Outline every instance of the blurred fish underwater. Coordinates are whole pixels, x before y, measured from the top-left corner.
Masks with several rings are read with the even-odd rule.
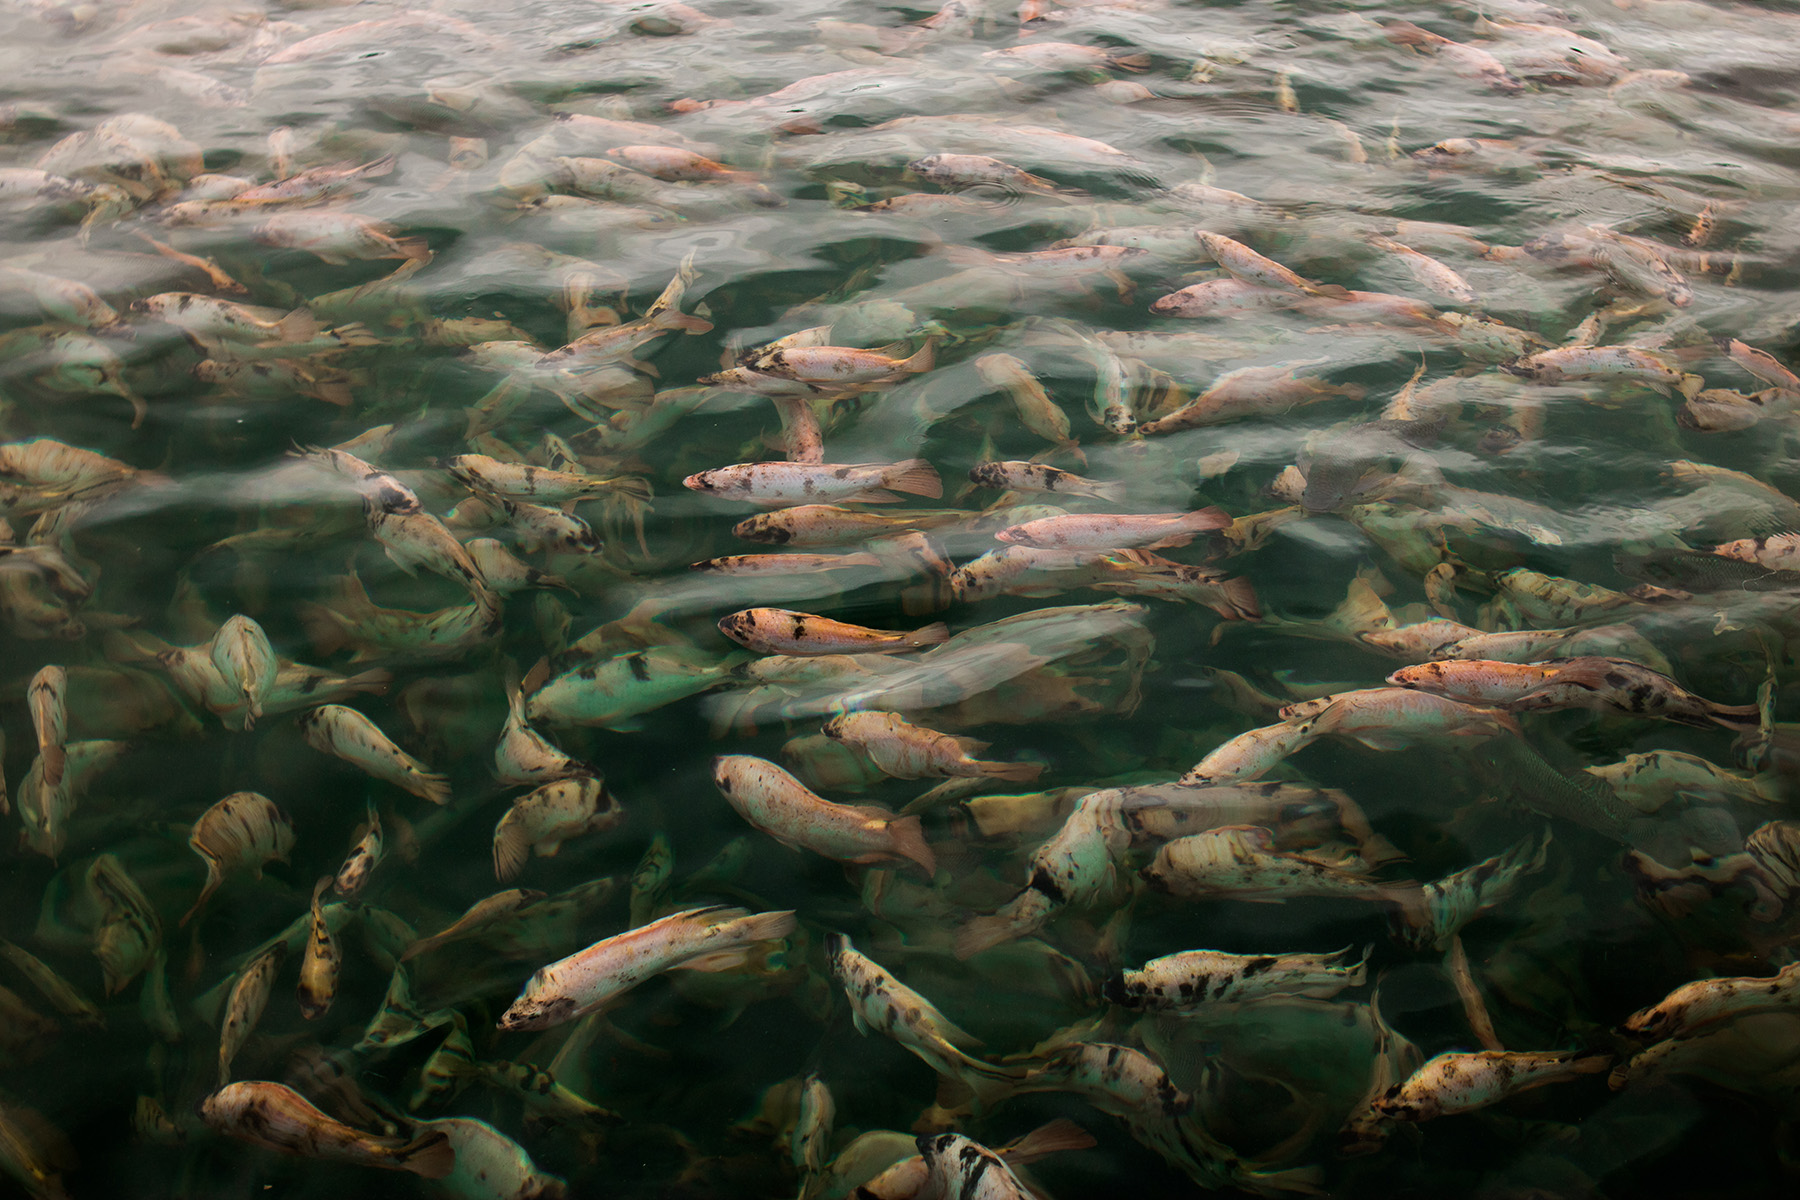
[[[0,816],[14,822],[0,885],[0,1196],[876,1198],[1765,1196],[1800,1184],[1800,385],[1798,5],[1720,0],[1450,0],[1402,5],[1146,0],[948,0],[941,8],[769,0],[17,0],[0,12],[0,697]]]

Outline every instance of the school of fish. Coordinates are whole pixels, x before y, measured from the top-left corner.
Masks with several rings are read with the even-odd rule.
[[[1777,1195],[1800,1170],[1800,628],[1800,237],[1792,233],[1795,11],[1728,0],[1435,0],[1396,7],[1128,0],[948,0],[940,7],[663,1],[21,0],[0,17],[16,59],[0,134],[0,797],[8,916],[0,920],[0,1195],[615,1197],[984,1200],[1196,1195]]]

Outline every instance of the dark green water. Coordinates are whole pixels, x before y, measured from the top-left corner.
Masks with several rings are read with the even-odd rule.
[[[1657,1067],[1590,1074],[1427,1123],[1386,1123],[1359,1155],[1340,1136],[1386,1072],[1481,1044],[1440,947],[1409,947],[1382,902],[1170,897],[1141,883],[1162,839],[1145,833],[1115,855],[1120,885],[989,951],[958,959],[956,932],[1013,898],[1077,793],[1170,781],[1289,702],[1380,685],[1429,650],[1384,653],[1369,637],[1441,616],[1482,631],[1607,628],[1544,654],[1612,654],[1654,666],[1707,700],[1743,706],[1772,678],[1772,721],[1792,717],[1796,576],[1705,552],[1796,528],[1793,362],[1800,11],[1791,5],[1587,0],[1569,4],[953,3],[945,9],[803,3],[29,3],[1,12],[0,509],[23,548],[0,561],[4,768],[19,821],[38,746],[25,691],[41,667],[66,669],[67,741],[118,740],[116,762],[83,770],[60,846],[5,842],[0,928],[100,1007],[103,1029],[63,1014],[8,962],[0,1062],[1,1188],[46,1196],[511,1195],[506,1189],[271,1153],[208,1125],[198,1107],[217,1086],[219,1002],[252,952],[306,916],[314,880],[337,873],[374,805],[388,854],[338,916],[343,968],[329,1012],[302,1018],[297,940],[230,1078],[287,1082],[339,1121],[405,1139],[414,1120],[472,1117],[513,1139],[574,1196],[843,1196],[869,1172],[797,1173],[788,1144],[798,1079],[815,1073],[835,1100],[826,1161],[863,1131],[955,1128],[992,1147],[1062,1116],[1097,1140],[1029,1168],[1046,1196],[1194,1195],[1232,1172],[1185,1172],[1070,1091],[1033,1090],[972,1105],[895,1039],[858,1033],[823,946],[836,931],[982,1041],[976,1056],[1033,1072],[1054,1037],[1143,1048],[1191,1100],[1190,1127],[1332,1196],[1764,1196],[1794,1186],[1794,1008],[1699,1027]],[[1494,737],[1327,735],[1252,775],[1341,792],[1399,855],[1366,873],[1402,892],[1552,832],[1544,864],[1462,933],[1474,987],[1506,1050],[1639,1054],[1620,1023],[1692,979],[1771,975],[1794,960],[1788,890],[1800,876],[1745,837],[1790,815],[1792,762],[1780,728],[1650,719],[1598,706],[1522,711]],[[1276,514],[1253,547],[1234,529],[1153,553],[1248,582],[1261,614],[1249,620],[1049,574],[980,600],[874,534],[793,550],[879,553],[876,565],[751,579],[689,570],[713,557],[779,551],[732,534],[759,507],[683,488],[691,473],[790,455],[769,396],[698,381],[775,338],[828,325],[820,345],[936,354],[930,370],[811,397],[829,464],[929,461],[945,491],[863,511],[940,514],[929,545],[958,566],[1002,547],[997,530],[1055,512]],[[781,761],[829,800],[903,809],[938,780],[896,780],[818,733],[843,708],[897,709],[917,725],[990,741],[982,758],[1044,764],[1025,822],[997,828],[994,781],[923,806],[937,877],[832,861],[748,826],[712,783],[718,753]],[[510,680],[546,658],[555,674],[658,646],[713,674],[701,691],[595,725],[541,718],[537,730],[603,775],[623,818],[495,880],[493,828],[528,789],[493,778]],[[300,694],[236,732],[154,658],[165,645],[203,647],[234,613],[255,619],[282,661],[392,677],[343,699],[451,786],[442,808],[309,747],[295,721],[319,700]],[[579,1027],[504,1033],[495,1025],[533,970],[649,918],[713,902],[798,913],[796,934],[745,970],[655,976]],[[333,637],[349,572],[398,620],[470,604],[463,586],[384,555],[354,482],[291,454],[333,445],[395,476],[456,539],[493,538],[562,586],[519,586],[466,641],[438,650]],[[893,630],[944,620],[954,636],[1050,606],[1136,603],[1077,615],[1071,635],[1012,627],[989,657],[910,656],[922,686],[870,700],[849,684],[759,686],[718,619],[770,605]],[[1184,949],[1273,954],[1369,946],[1366,981],[1329,999],[1275,999],[1144,1020],[1098,999],[1109,974]],[[441,465],[470,452],[617,481],[577,507],[599,549],[549,550]],[[201,916],[180,926],[206,875],[187,837],[202,812],[239,790],[268,795],[293,823],[286,860],[230,873]],[[90,868],[111,854],[155,910],[161,962],[104,996]],[[548,1116],[475,1072],[419,1097],[425,1062],[458,1024],[477,1062],[533,1062],[621,1121]],[[1170,415],[1235,369],[1286,366],[1332,390],[1303,405],[1266,382],[1237,413],[1147,437],[1095,417],[1109,371],[1136,425]],[[1158,297],[1227,275],[1193,234],[1221,233],[1305,277],[1247,310],[1168,316]],[[639,320],[686,262],[692,331],[635,339],[637,359],[590,352],[571,377],[537,361],[590,328]],[[1731,771],[1732,797],[1676,785],[1658,808],[1581,772],[1662,749]],[[977,462],[1034,459],[1121,487],[1118,502],[968,486]],[[1582,336],[1639,350],[1660,376],[1547,375],[1516,359]],[[396,967],[399,952],[505,886],[561,899]],[[199,293],[313,323],[222,334],[158,317],[170,293]],[[1002,353],[1030,368],[1079,446],[1054,446],[976,363]],[[1513,567],[1609,590],[1603,605],[1558,613],[1504,598]],[[47,437],[139,471],[86,490],[44,475]],[[358,1046],[399,970],[425,1032],[402,1046]],[[291,221],[308,237],[349,213],[384,257],[312,253],[266,227]],[[968,188],[907,166],[930,155],[989,156],[1029,175]],[[392,159],[296,203],[251,203],[247,187]],[[1284,847],[1342,855],[1356,840],[1315,812],[1275,831]],[[1141,248],[1112,266],[1023,259],[1065,238]],[[631,172],[632,145],[715,159],[687,181]],[[66,1155],[61,1184],[21,1180],[23,1159]],[[1488,350],[1454,313],[1495,321],[1508,347]],[[653,842],[669,856],[659,885],[632,882]],[[1457,300],[1388,238],[1473,290]],[[865,206],[924,193],[958,198],[927,210]]]

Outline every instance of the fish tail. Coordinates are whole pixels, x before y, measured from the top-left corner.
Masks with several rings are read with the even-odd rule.
[[[1308,294],[1323,297],[1342,299],[1350,298],[1350,290],[1340,285],[1319,283],[1311,283],[1304,289]]]
[[[979,953],[1010,940],[1018,934],[1014,921],[1003,913],[973,917],[957,931],[953,940],[953,953],[958,960],[965,960]]]
[[[45,784],[52,787],[59,783],[63,777],[66,761],[66,753],[64,747],[59,744],[51,743],[40,747],[40,756],[42,760],[42,777]]]
[[[781,910],[753,914],[740,918],[734,923],[748,941],[773,941],[789,937],[797,926],[797,915],[795,910]]]
[[[425,237],[394,238],[394,243],[401,258],[421,264],[430,263],[433,256]]]
[[[678,330],[694,335],[709,333],[714,327],[713,323],[700,316],[683,313],[675,309],[671,308],[654,315],[653,323],[657,329]]]
[[[301,307],[293,310],[277,321],[278,340],[285,342],[306,342],[317,336],[320,330],[320,325],[316,318],[308,309]]]
[[[1126,487],[1123,482],[1094,482],[1089,487],[1090,494],[1096,498],[1112,503],[1118,503],[1125,497]],[[1078,447],[1075,452],[1079,453]]]
[[[943,485],[937,470],[925,459],[910,459],[897,464],[895,471],[884,480],[884,486],[896,492],[936,499],[943,496]]]
[[[216,868],[209,863],[207,879],[199,896],[188,912],[181,917],[178,923],[179,927],[185,927],[194,916],[201,912],[222,881]]]
[[[888,823],[888,831],[891,835],[896,853],[919,866],[928,878],[935,876],[937,864],[934,853],[924,839],[920,819],[917,815],[899,817]]]
[[[931,370],[935,364],[935,339],[928,338],[920,349],[910,357],[895,364],[896,370],[912,373],[921,373]]]
[[[432,1131],[393,1151],[395,1160],[403,1169],[428,1179],[442,1179],[450,1175],[457,1165],[455,1151],[447,1136],[442,1131]]]
[[[1263,1195],[1286,1194],[1300,1194],[1315,1195],[1322,1194],[1324,1177],[1322,1168],[1315,1166],[1290,1168],[1279,1170],[1251,1170],[1241,1165],[1232,1172],[1233,1182],[1241,1189]]]
[[[947,626],[941,621],[910,632],[904,640],[908,646],[919,648],[938,645],[948,640],[949,634]]]
[[[349,636],[341,620],[328,608],[317,603],[303,601],[297,605],[296,612],[304,633],[318,654],[325,656],[333,655],[349,644]]]
[[[999,1151],[1011,1166],[1027,1165],[1055,1153],[1090,1148],[1096,1144],[1096,1139],[1082,1127],[1067,1118],[1058,1118],[1029,1132]]]
[[[1043,769],[1043,764],[1034,762],[1001,763],[997,762],[985,762],[981,764],[980,774],[985,777],[1018,783],[1031,783],[1037,780]]]
[[[384,668],[377,668],[348,677],[343,681],[343,686],[347,691],[379,695],[386,693],[393,680],[393,672]]]
[[[448,779],[444,775],[432,773],[418,773],[414,778],[414,788],[410,789],[413,793],[434,804],[441,806],[446,805],[452,796]]]
[[[1434,48],[1446,44],[1447,40],[1441,36],[1430,32],[1410,22],[1399,20],[1385,22],[1383,27],[1389,40],[1395,44],[1413,46]]]
[[[1114,68],[1137,72],[1147,71],[1152,66],[1152,59],[1149,54],[1140,52],[1124,55],[1116,55],[1108,60],[1108,64]]]
[[[1577,1051],[1570,1053],[1567,1064],[1572,1073],[1584,1075],[1606,1072],[1613,1066],[1616,1057],[1611,1051]]]
[[[515,825],[504,823],[496,829],[493,845],[493,862],[497,881],[504,883],[512,881],[519,875],[530,853],[529,840],[523,830]]]
[[[310,384],[307,393],[314,398],[337,407],[346,408],[353,404],[353,396],[349,383],[345,380],[316,380]]]

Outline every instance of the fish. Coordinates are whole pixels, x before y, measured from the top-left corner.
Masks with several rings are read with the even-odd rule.
[[[1037,462],[1002,461],[979,463],[969,470],[970,481],[978,485],[997,489],[1080,495],[1117,503],[1123,498],[1125,488],[1123,482],[1099,482]]]
[[[559,504],[606,495],[621,486],[617,479],[543,467],[526,463],[504,462],[482,454],[462,454],[445,459],[442,464],[452,477],[473,491],[496,497]]]
[[[407,1171],[428,1179],[444,1179],[455,1167],[455,1150],[442,1132],[431,1132],[410,1140],[370,1134],[332,1119],[286,1085],[264,1081],[230,1083],[206,1097],[200,1104],[201,1117],[213,1130],[281,1153],[375,1168]]]
[[[1256,780],[1286,758],[1308,745],[1320,736],[1310,721],[1283,721],[1252,729],[1225,742],[1210,752],[1177,780],[1179,785],[1194,787],[1226,782]]]
[[[1622,1033],[1647,1040],[1686,1038],[1719,1023],[1755,1013],[1792,1009],[1800,992],[1800,964],[1789,964],[1768,977],[1736,977],[1699,980],[1680,986],[1658,1003],[1635,1012],[1620,1025]]]
[[[684,478],[683,485],[691,490],[725,498],[779,506],[805,502],[893,503],[901,498],[892,493],[942,498],[942,482],[933,466],[924,459],[909,459],[895,464],[749,463],[705,470]]]
[[[599,942],[537,970],[497,1023],[502,1031],[547,1029],[576,1020],[655,975],[670,970],[726,971],[743,965],[756,943],[785,939],[795,930],[795,913],[791,910],[755,913],[739,908],[715,906],[684,910]]]
[[[454,1153],[454,1168],[439,1184],[451,1195],[467,1200],[563,1200],[569,1194],[565,1180],[540,1170],[523,1147],[485,1121],[466,1117],[447,1117],[417,1122],[414,1128],[445,1136]]]
[[[1625,659],[1591,656],[1517,665],[1490,660],[1448,660],[1407,666],[1387,677],[1390,684],[1422,690],[1468,703],[1486,703],[1516,711],[1536,711],[1569,707],[1588,708],[1667,719],[1704,727],[1710,723],[1740,730],[1755,725],[1758,718],[1757,705],[1725,706],[1690,693],[1666,675]]]
[[[296,722],[307,743],[320,751],[340,758],[374,777],[437,805],[448,804],[451,787],[444,776],[427,771],[424,765],[396,745],[364,715],[343,705],[331,704],[312,709]]]
[[[386,854],[379,812],[371,801],[367,809],[368,815],[365,830],[342,864],[333,881],[333,890],[340,896],[353,896],[365,887],[371,874]]]
[[[1300,996],[1329,1000],[1345,989],[1360,986],[1366,981],[1370,947],[1364,947],[1362,960],[1351,961],[1354,947],[1326,954],[1241,955],[1208,950],[1186,951],[1148,961],[1143,967],[1109,976],[1103,990],[1108,1001],[1130,1010],[1180,1013],[1200,1010],[1204,1005],[1252,1002],[1266,996]]]
[[[721,755],[713,760],[713,779],[721,794],[749,824],[790,848],[807,850],[844,862],[857,864],[912,863],[928,878],[937,873],[936,857],[924,839],[918,816],[899,816],[875,806],[837,805],[811,792],[795,776],[773,763],[750,755]]]
[[[326,1014],[335,1000],[342,960],[342,951],[328,923],[321,900],[333,881],[329,875],[320,879],[313,889],[310,922],[300,969],[297,996],[303,1019],[314,1020]]]
[[[277,975],[287,956],[287,945],[278,942],[253,958],[237,972],[219,1022],[218,1087],[223,1089],[230,1081],[231,1065],[263,1015]]]
[[[1058,1118],[993,1151],[1010,1166],[1024,1166],[1055,1153],[1089,1148],[1097,1143],[1092,1135],[1070,1120]],[[850,1194],[851,1200],[922,1200],[931,1184],[930,1171],[922,1155],[914,1154],[893,1163],[890,1167],[860,1184]],[[840,1152],[833,1164],[833,1175],[846,1175],[845,1162],[856,1157],[853,1144]],[[907,1135],[902,1138],[904,1150],[917,1149],[916,1138]],[[881,1133],[863,1135],[871,1140],[880,1139]]]
[[[986,743],[941,733],[911,724],[898,713],[858,712],[832,717],[822,728],[827,737],[850,746],[870,759],[886,776],[902,779],[949,777],[982,777],[1022,783],[1034,782],[1042,772],[1043,764],[982,761],[970,756],[986,748]]]
[[[723,556],[690,564],[693,570],[718,575],[742,577],[759,577],[801,575],[824,571],[882,567],[882,559],[873,553],[855,552],[836,554],[800,553]]]
[[[68,716],[66,706],[67,676],[63,667],[51,665],[40,669],[27,685],[27,701],[36,738],[42,784],[52,790],[61,784],[65,768]]]
[[[469,936],[490,925],[511,919],[518,913],[546,900],[546,893],[528,889],[506,889],[476,902],[459,918],[435,934],[422,938],[408,946],[399,957],[399,962],[405,962],[463,937]]]
[[[994,535],[1001,542],[1039,549],[1114,550],[1142,547],[1150,549],[1188,544],[1199,534],[1221,529],[1230,524],[1230,517],[1215,506],[1188,513],[1093,515],[1080,514],[1046,517],[1005,528]]]
[[[806,656],[851,653],[903,653],[942,644],[950,638],[947,626],[940,622],[907,633],[872,629],[811,614],[771,608],[750,608],[728,615],[718,622],[721,634],[757,653]]]
[[[521,786],[536,786],[582,775],[597,775],[592,767],[566,754],[531,727],[526,711],[525,692],[539,690],[548,678],[549,664],[546,658],[522,681],[515,682],[517,674],[510,670],[507,688],[508,714],[494,751],[492,774],[500,783]]]
[[[1227,896],[1241,899],[1274,900],[1306,896],[1329,896],[1395,906],[1410,902],[1418,885],[1403,881],[1377,881],[1361,871],[1345,868],[1327,860],[1273,849],[1273,833],[1258,826],[1225,826],[1170,841],[1159,849],[1154,860],[1139,873],[1153,887],[1186,897]]]
[[[934,1195],[957,1197],[961,1200],[1030,1200],[1036,1193],[1015,1176],[1005,1160],[999,1154],[959,1134],[946,1133],[934,1135],[921,1135],[917,1140],[918,1149],[927,1166]]]
[[[1615,1060],[1612,1054],[1574,1051],[1546,1052],[1485,1051],[1473,1053],[1448,1051],[1429,1060],[1413,1074],[1374,1102],[1374,1110],[1389,1119],[1416,1122],[1477,1110],[1527,1090],[1607,1071]]]
[[[1067,905],[1092,904],[1117,887],[1120,859],[1132,839],[1123,814],[1125,797],[1119,789],[1100,789],[1081,796],[1054,835],[1034,849],[1027,864],[1026,885],[995,913],[972,917],[954,934],[953,953],[964,960],[1002,943],[1037,931]]]
[[[721,685],[728,679],[735,664],[684,646],[651,646],[581,663],[549,679],[523,697],[526,720],[559,726],[586,725],[617,729],[633,727],[641,714]]]
[[[279,670],[279,662],[266,634],[252,618],[237,614],[228,619],[214,636],[209,648],[209,656],[226,692],[241,699],[242,716],[237,715],[238,699],[222,715],[228,728],[252,729],[256,720],[263,715],[265,702],[274,688]]]
[[[1195,236],[1203,251],[1232,276],[1245,283],[1258,287],[1317,296],[1340,297],[1347,295],[1347,290],[1337,285],[1321,284],[1305,279],[1285,266],[1258,253],[1242,243],[1221,234],[1201,229]]]
[[[530,856],[553,857],[559,852],[564,842],[581,834],[601,831],[618,824],[625,818],[622,809],[598,777],[584,774],[552,781],[515,800],[496,826],[493,837],[493,859],[496,879],[505,884],[518,876]]]
[[[868,539],[965,520],[965,513],[931,513],[914,510],[894,515],[866,513],[836,505],[800,505],[750,517],[732,527],[733,536],[750,541],[798,547],[829,546],[863,542]]]
[[[1464,869],[1423,884],[1417,896],[1410,899],[1391,915],[1397,934],[1403,941],[1420,948],[1445,949],[1469,922],[1509,899],[1528,877],[1545,869],[1552,835],[1547,830],[1540,838],[1522,840],[1503,852]]]
[[[225,797],[206,810],[195,822],[188,843],[207,865],[207,877],[198,899],[179,923],[184,926],[201,911],[228,874],[248,868],[260,880],[263,867],[270,861],[286,862],[296,840],[290,819],[274,802],[257,792],[237,792]]]

